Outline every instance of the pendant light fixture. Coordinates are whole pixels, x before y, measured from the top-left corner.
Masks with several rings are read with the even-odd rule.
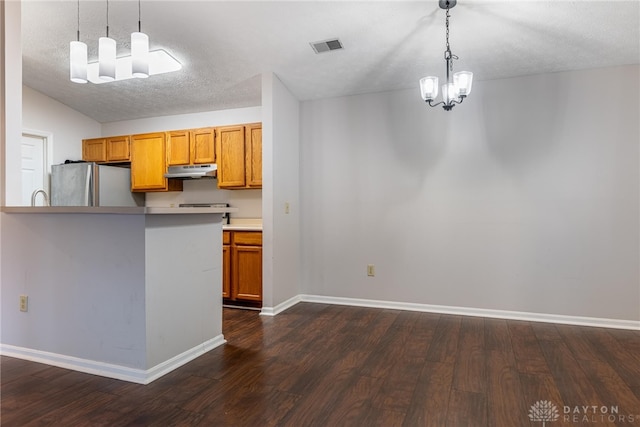
[[[87,83],[88,48],[86,44],[80,41],[80,0],[77,1],[77,41],[70,41],[70,81],[77,83]]]
[[[434,76],[429,76],[425,77],[420,80],[420,86],[422,98],[426,102],[432,107],[442,105],[446,111],[450,111],[456,104],[460,104],[470,93],[472,85],[473,73],[467,71],[463,71],[453,74],[453,79],[450,74],[453,70],[453,59],[460,59],[451,52],[449,41],[449,21],[450,15],[449,10],[457,4],[457,0],[439,0],[439,7],[446,10],[446,49],[444,53],[444,58],[446,62],[446,82],[442,87],[442,91],[443,101],[434,104],[433,101],[438,95],[438,77]]]
[[[116,79],[116,41],[109,37],[109,5],[108,0],[106,2],[107,7],[106,8],[107,13],[106,16],[106,37],[99,37],[99,44],[98,53],[99,61],[99,78],[105,81],[112,81]]]
[[[141,11],[140,0],[138,0],[138,10],[139,14],[138,25],[138,32],[133,32],[131,35],[131,49],[132,71],[133,77],[141,78],[145,78],[149,77],[149,39],[147,35],[141,32]]]
[[[77,83],[85,83],[90,82],[96,84],[126,80],[134,78],[146,78],[152,75],[161,74],[178,71],[183,67],[172,55],[163,49],[149,51],[149,37],[141,31],[141,0],[138,0],[138,31],[131,33],[131,55],[116,56],[116,41],[109,37],[109,1],[106,0],[106,37],[100,37],[98,43],[98,61],[88,62],[87,51],[87,45],[80,42],[79,15],[80,0],[78,0],[78,20],[77,41],[70,42],[70,80]]]

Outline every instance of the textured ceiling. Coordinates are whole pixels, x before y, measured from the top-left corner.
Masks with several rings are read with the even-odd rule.
[[[22,1],[23,80],[25,84],[101,122],[261,105],[261,73],[272,70],[298,99],[304,100],[407,88],[417,88],[419,78],[428,74],[444,76],[444,11],[438,8],[438,0],[412,1],[174,1],[141,0],[142,30],[150,36],[150,49],[164,48],[184,65],[180,72],[100,85],[70,83],[68,59],[69,41],[76,39],[77,1]],[[459,56],[454,69],[474,71],[475,86],[485,80],[559,71],[640,63],[640,1],[497,1],[459,0],[451,15],[450,43],[453,53]],[[119,56],[129,54],[129,34],[137,29],[138,1],[110,1],[109,6],[110,36],[117,40]],[[80,5],[80,38],[89,45],[89,61],[97,59],[97,39],[104,35],[106,23],[106,1],[81,0]],[[309,43],[339,37],[345,49],[316,55]],[[603,87],[584,90],[607,90],[604,82]]]

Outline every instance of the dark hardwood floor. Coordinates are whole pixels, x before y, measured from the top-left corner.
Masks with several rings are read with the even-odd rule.
[[[640,426],[640,332],[355,307],[301,303],[275,317],[262,317],[255,311],[224,309],[224,334],[229,342],[146,386],[91,375],[7,357],[1,358],[1,426],[8,426],[437,426],[495,426],[500,427],[545,426]],[[531,422],[529,412],[538,401],[550,401],[560,416],[554,421],[553,407]]]

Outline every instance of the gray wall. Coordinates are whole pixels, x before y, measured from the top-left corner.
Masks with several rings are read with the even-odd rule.
[[[263,96],[263,214],[263,291],[264,295],[263,308],[273,308],[298,295],[300,290],[301,265],[300,218],[299,168],[300,156],[299,134],[300,104],[274,73],[264,73],[262,82]],[[288,213],[284,207],[288,204]]]
[[[2,273],[1,328],[2,344],[138,369],[146,369],[145,280],[145,215],[20,214],[2,214]],[[29,295],[29,312],[19,312],[19,295]]]
[[[416,89],[303,102],[301,112],[301,170],[303,290],[305,294],[503,310],[631,320],[640,320],[639,233],[639,66],[620,67],[476,82],[470,98],[450,112],[425,106]],[[376,264],[376,277],[365,276],[368,263]]]
[[[222,335],[222,262],[222,232],[219,215],[205,214],[201,215],[146,215],[145,243],[146,249],[146,293],[147,368],[153,367],[212,339]],[[214,225],[212,217],[216,217]]]
[[[3,346],[13,346],[19,354],[40,355],[47,361],[60,360],[77,368],[99,362],[116,366],[104,367],[107,377],[119,372],[117,366],[140,370],[154,376],[187,361],[222,339],[222,299],[220,293],[222,278],[222,259],[220,215],[146,215],[2,213],[3,229],[0,238],[3,249],[2,266],[1,334]],[[19,295],[29,295],[28,312],[19,312]]]

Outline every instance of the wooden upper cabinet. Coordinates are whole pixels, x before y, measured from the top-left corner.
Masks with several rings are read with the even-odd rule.
[[[231,189],[248,188],[261,188],[262,184],[262,133],[261,122],[242,126],[231,126],[216,129],[216,142],[218,173],[218,187]]]
[[[191,149],[192,155],[191,159],[193,164],[208,164],[216,162],[215,147],[215,132],[214,128],[204,128],[200,129],[191,130]]]
[[[178,165],[203,164],[215,163],[215,153],[214,128],[204,128],[200,129],[173,131],[167,132],[167,162],[169,166]]]
[[[130,136],[116,136],[118,137],[96,138],[83,140],[82,147],[82,160],[101,163],[130,162]]]
[[[246,139],[247,151],[246,155],[247,175],[247,186],[254,188],[262,188],[262,128],[261,123],[246,125]]]
[[[182,181],[178,180],[169,180],[163,176],[167,171],[166,148],[166,133],[161,132],[159,133],[154,133],[135,135],[131,136],[131,186],[132,191],[178,191],[182,190]]]
[[[191,163],[190,134],[189,130],[183,130],[179,131],[173,131],[167,132],[167,162],[169,166],[178,165],[188,165]]]
[[[246,170],[245,163],[246,159],[245,132],[244,126],[229,126],[227,127],[217,128],[216,137],[216,150],[218,154],[217,172],[218,178],[218,187],[223,188],[246,187]]]
[[[106,144],[107,162],[130,162],[130,137],[128,136],[110,137],[106,139]]]
[[[107,156],[107,147],[106,138],[95,138],[91,139],[84,139],[82,142],[82,158],[84,161],[97,162],[106,162]]]

